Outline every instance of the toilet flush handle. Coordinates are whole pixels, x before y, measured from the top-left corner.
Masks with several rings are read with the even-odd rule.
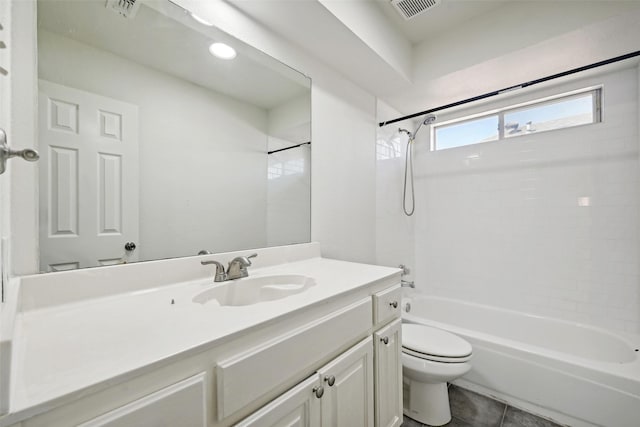
[[[394,307],[394,309],[398,307],[398,302],[396,301],[392,301],[394,302],[390,302],[389,304],[393,309]]]

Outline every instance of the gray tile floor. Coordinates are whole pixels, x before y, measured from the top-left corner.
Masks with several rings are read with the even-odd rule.
[[[508,405],[504,403],[476,393],[466,389],[451,385],[449,389],[449,396],[452,416],[452,420],[445,426],[449,427],[560,427],[560,425]],[[427,426],[405,416],[402,427],[420,427]]]

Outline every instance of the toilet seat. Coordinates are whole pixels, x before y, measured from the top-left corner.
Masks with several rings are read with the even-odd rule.
[[[472,353],[472,347],[467,341],[453,334],[443,330],[424,325],[416,324],[402,324],[402,351],[406,354],[422,359],[439,362],[448,363],[462,363],[471,359]]]

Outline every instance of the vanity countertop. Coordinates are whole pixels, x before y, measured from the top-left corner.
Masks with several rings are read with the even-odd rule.
[[[400,280],[400,269],[314,257],[307,259],[259,268],[250,268],[250,277],[286,274],[299,274],[315,278],[316,285],[301,293],[279,300],[244,306],[222,307],[214,303],[199,304],[192,301],[193,296],[216,285],[211,278],[192,281],[19,312],[15,318],[11,390],[11,414],[42,407],[80,390],[91,391],[106,387],[109,380],[142,373],[161,362],[169,362],[190,352],[199,351],[240,336],[258,325],[306,309],[340,295],[377,283],[393,284]]]

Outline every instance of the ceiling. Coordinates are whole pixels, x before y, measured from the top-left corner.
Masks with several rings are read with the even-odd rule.
[[[399,14],[389,0],[376,0],[379,6],[391,25],[403,34],[411,43],[416,44],[425,41],[478,16],[489,12],[513,0],[444,0],[437,6],[413,18],[406,20]]]
[[[246,23],[260,27],[248,38],[264,37],[263,29],[287,41],[296,50],[327,66],[386,103],[400,114],[408,114],[500,89],[640,49],[640,0],[584,0],[562,1],[520,0],[442,0],[439,5],[408,21],[399,16],[388,0],[172,0],[177,3],[211,11],[210,16],[223,28],[236,30]],[[45,21],[65,20],[64,25],[75,30],[67,35],[90,42],[178,76],[185,76],[199,84],[268,107],[296,93],[296,88],[279,81],[272,68],[263,73],[243,74],[209,56],[200,54],[211,39],[227,39],[241,46],[239,41],[214,28],[199,26],[183,13],[173,19],[194,31],[187,35],[160,26],[151,33],[138,28],[126,29],[111,16],[108,24],[95,26],[84,16],[75,16],[61,7],[61,3],[86,3],[77,1],[40,0],[40,3],[56,3],[42,14]],[[152,26],[155,18],[147,16],[156,9],[174,13],[178,7],[165,0],[145,0],[136,21],[148,20]],[[246,47],[246,58],[242,55],[232,63],[258,59],[257,50]],[[141,40],[151,48],[135,52],[128,40]],[[154,46],[173,46],[171,56]],[[237,15],[245,17],[240,23],[229,24]],[[242,27],[238,32],[246,35],[255,30]],[[87,3],[98,3],[104,12],[103,0],[92,0]]]
[[[38,24],[40,28],[113,53],[139,63],[264,109],[270,109],[308,93],[310,84],[307,78],[263,53],[213,28],[196,23],[180,8],[168,2],[148,2],[141,5],[133,19],[127,19],[105,8],[105,0],[38,0]],[[227,61],[216,58],[209,54],[208,47],[213,41],[222,41],[232,44],[239,53],[235,60]]]
[[[640,49],[640,0],[584,0],[562,1],[518,0],[442,0],[441,4],[408,21],[400,17],[389,0],[225,0],[232,6],[329,66],[402,114],[408,114],[500,89],[634,51]]]

